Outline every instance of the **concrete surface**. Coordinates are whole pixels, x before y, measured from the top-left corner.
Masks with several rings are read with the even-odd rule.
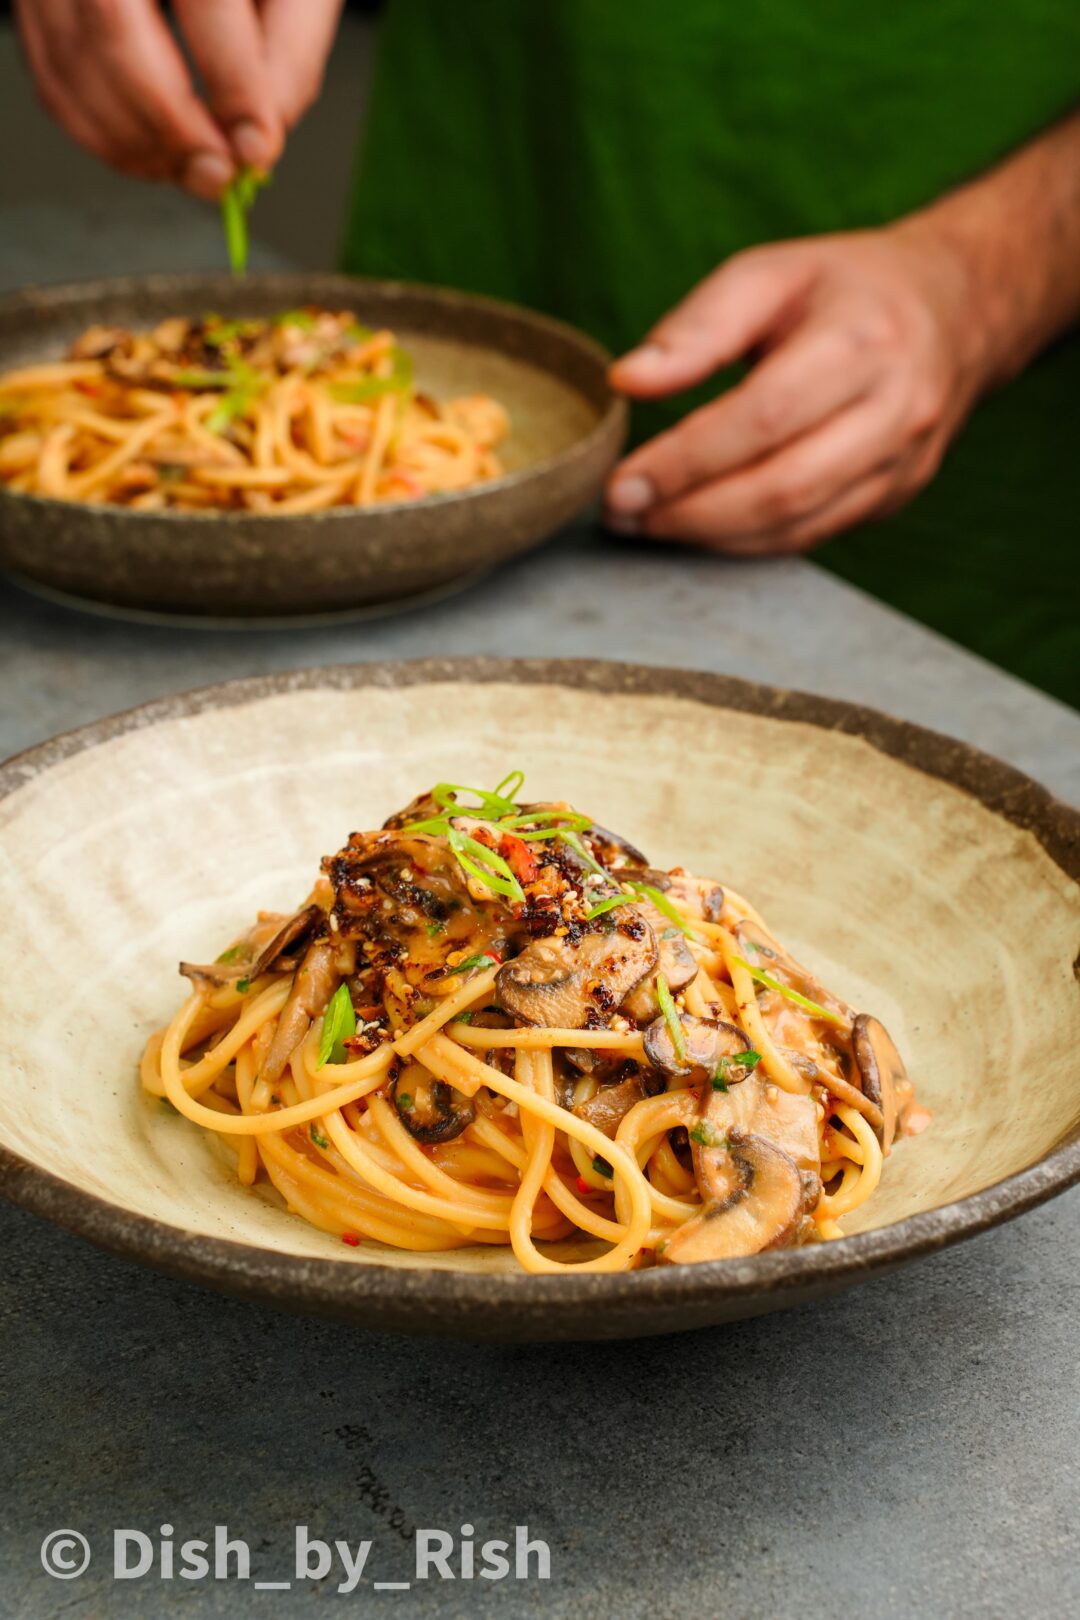
[[[665,1620],[793,1620],[840,1611],[864,1620],[1064,1616],[1080,1608],[1076,1530],[1080,1410],[1076,1348],[1080,1190],[1008,1227],[824,1305],[689,1337],[616,1346],[497,1349],[380,1339],[349,1328],[282,1316],[181,1285],[106,1256],[12,1209],[0,1208],[0,1386],[4,1391],[0,1614],[18,1616],[307,1615],[318,1599],[419,1617],[486,1613]],[[859,699],[959,735],[1012,760],[1067,796],[1080,797],[1080,718],[803,563],[735,565],[661,548],[617,547],[582,528],[456,600],[388,621],[285,632],[195,632],[87,618],[0,584],[0,754],[166,691],[265,670],[326,661],[476,652],[608,656],[721,670]],[[0,189],[0,283],[216,260],[213,219],[160,193],[150,218],[122,192],[79,199],[69,185],[26,198]],[[458,1532],[469,1522],[479,1542],[523,1526],[550,1544],[551,1581],[426,1581],[405,1594],[373,1586],[412,1577],[415,1526]],[[161,1539],[211,1538],[218,1523],[251,1546],[250,1580],[205,1580],[111,1579],[111,1530],[128,1527]],[[253,1583],[290,1578],[296,1524],[320,1539],[373,1542],[368,1567],[352,1596],[335,1592],[342,1573],[261,1592]],[[82,1578],[50,1580],[38,1559],[43,1537],[62,1526],[85,1533],[94,1559]]]

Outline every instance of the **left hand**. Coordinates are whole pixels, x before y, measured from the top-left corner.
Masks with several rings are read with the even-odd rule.
[[[613,473],[606,490],[606,522],[617,531],[686,540],[727,552],[749,554],[796,552],[860,521],[885,515],[908,501],[935,473],[946,448],[984,385],[984,364],[963,262],[933,225],[914,219],[884,229],[780,243],[739,253],[704,281],[610,372],[614,387],[638,399],[657,399],[701,382],[718,369],[751,354],[757,361],[744,381],[631,454]]]

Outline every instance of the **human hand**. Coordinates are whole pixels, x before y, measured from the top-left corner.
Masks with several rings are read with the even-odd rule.
[[[657,399],[701,382],[721,367],[748,356],[757,363],[740,384],[632,453],[613,473],[606,491],[606,521],[614,530],[689,541],[736,554],[797,552],[859,521],[884,515],[904,504],[930,480],[986,379],[963,261],[939,227],[916,217],[889,228],[769,245],[738,254],[705,280],[610,372],[614,387],[638,399]]]
[[[217,198],[242,164],[267,172],[280,157],[286,134],[317,97],[343,0],[174,0],[173,10],[180,33],[204,85],[202,99],[157,0],[15,0],[16,21],[42,104],[76,141],[121,171],[144,178],[173,180],[199,196]]]

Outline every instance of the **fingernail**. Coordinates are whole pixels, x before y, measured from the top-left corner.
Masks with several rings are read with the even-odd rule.
[[[266,132],[261,126],[252,120],[243,120],[232,125],[229,131],[230,143],[240,163],[256,168],[262,168],[267,164],[269,144]]]
[[[652,343],[646,343],[630,351],[617,362],[621,366],[630,365],[648,368],[662,364],[668,358],[666,350],[658,344]]]
[[[216,200],[233,178],[234,166],[229,159],[220,154],[212,152],[199,152],[189,158],[184,168],[183,181],[185,188],[208,200]]]
[[[640,513],[653,505],[656,499],[656,491],[651,479],[639,474],[630,474],[615,481],[608,490],[607,499],[609,506],[617,512],[624,515]]]
[[[607,529],[618,534],[629,536],[636,535],[640,532],[640,521],[638,517],[630,513],[609,510],[604,513],[604,524]]]

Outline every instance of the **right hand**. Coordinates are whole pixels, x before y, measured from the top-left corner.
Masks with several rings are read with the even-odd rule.
[[[15,14],[23,45],[43,106],[78,143],[123,172],[149,179],[173,180],[198,196],[216,199],[242,163],[268,172],[279,159],[287,133],[318,96],[343,0],[174,0],[173,15],[205,87],[201,98],[157,0],[15,0]]]

